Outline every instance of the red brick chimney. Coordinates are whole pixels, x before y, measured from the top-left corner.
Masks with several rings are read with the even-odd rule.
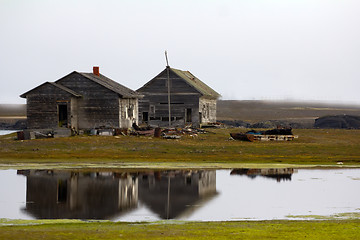
[[[98,66],[94,66],[93,69],[93,74],[95,75],[100,76],[99,67]]]

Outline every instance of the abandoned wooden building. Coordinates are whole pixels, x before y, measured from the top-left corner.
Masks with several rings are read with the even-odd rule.
[[[196,127],[216,122],[216,103],[220,95],[188,71],[184,71],[168,67],[138,90],[144,97],[139,100],[139,122],[148,124],[154,126],[169,126],[169,124],[174,127],[179,126],[191,125]]]
[[[29,129],[38,129],[71,128],[76,130],[81,129],[88,129],[104,127],[113,128],[127,128],[131,127],[133,123],[138,121],[138,99],[142,97],[136,92],[106,77],[99,72],[99,67],[94,67],[92,73],[84,73],[75,71],[54,82],[46,82],[35,88],[21,95],[22,98],[26,98],[27,102],[27,124]]]

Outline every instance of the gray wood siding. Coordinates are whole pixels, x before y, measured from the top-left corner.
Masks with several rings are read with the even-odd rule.
[[[139,122],[144,124],[143,117],[143,113],[148,112],[148,124],[155,126],[168,126],[168,101],[167,74],[166,69],[143,87],[137,91],[144,95],[144,98],[139,100]],[[191,109],[191,121],[194,126],[199,126],[199,101],[200,93],[181,78],[171,71],[170,72],[170,89],[172,126],[184,126],[186,123],[186,117],[187,109]]]
[[[77,104],[78,108],[78,125],[80,129],[85,129],[103,127],[119,127],[119,98],[118,94],[96,83],[77,73],[73,73],[56,82],[82,95],[83,97],[79,99]]]
[[[71,124],[71,95],[68,93],[50,84],[45,84],[27,95],[27,120],[28,128],[33,129],[51,128],[55,128],[59,127],[58,108],[59,104],[67,104],[68,119],[68,123]]]
[[[202,124],[215,123],[216,121],[216,106],[217,100],[213,99],[206,99],[208,98],[201,97],[199,103],[199,110],[201,113],[202,118],[201,121]]]

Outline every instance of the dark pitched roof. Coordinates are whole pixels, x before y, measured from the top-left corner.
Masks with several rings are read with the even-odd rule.
[[[213,98],[219,98],[221,95],[207,85],[191,73],[192,72],[187,71],[183,71],[178,69],[170,68],[173,72],[184,80],[198,91],[204,96],[205,96]]]
[[[70,89],[66,87],[56,83],[52,82],[46,82],[36,87],[21,95],[19,96],[26,99],[26,95],[31,92],[47,84],[50,84],[76,97],[81,97],[81,95]]]
[[[103,75],[98,76],[92,73],[79,73],[78,71],[78,73],[87,78],[107,88],[112,91],[113,91],[119,94],[123,97],[128,98],[137,98],[142,97],[142,95],[118,83]]]
[[[169,69],[189,85],[197,91],[203,96],[215,99],[219,98],[221,95],[215,91],[195,76],[191,73],[188,71],[183,71],[178,69],[172,68]],[[144,88],[150,84],[155,79],[159,76],[165,73],[166,73],[167,69],[165,69],[155,77],[140,88],[136,91],[143,91],[143,87]]]
[[[49,82],[50,84],[63,90],[77,97],[81,97],[81,94],[79,94],[72,90],[62,85],[58,84],[54,82]]]
[[[118,83],[103,75],[98,76],[92,73],[83,73],[75,71],[71,73],[60,79],[55,82],[47,82],[19,96],[25,98],[26,98],[26,95],[30,92],[44,85],[45,84],[51,84],[56,87],[61,89],[77,97],[81,97],[81,95],[70,89],[58,83],[60,81],[71,74],[75,74],[73,73],[79,74],[85,77],[90,80],[95,82],[104,87],[120,95],[124,98],[141,98],[143,95],[140,94]]]

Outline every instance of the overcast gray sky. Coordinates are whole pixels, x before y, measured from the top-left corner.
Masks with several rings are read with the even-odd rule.
[[[360,0],[152,0],[60,0],[0,0],[0,103],[26,103],[19,95],[47,81],[55,81],[73,71],[91,72],[94,65],[100,66],[101,73],[134,90],[139,88],[165,68],[164,50],[168,51],[170,66],[184,70],[188,70],[221,94],[223,99],[320,100],[360,103]]]

